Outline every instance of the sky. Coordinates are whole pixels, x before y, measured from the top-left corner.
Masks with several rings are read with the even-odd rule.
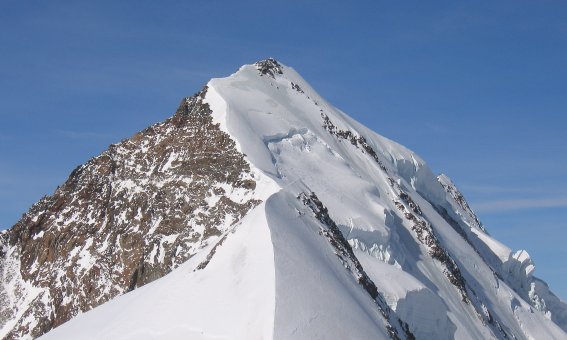
[[[271,56],[295,69],[328,101],[377,132],[412,149],[428,162],[433,171],[447,174],[455,182],[492,235],[513,249],[526,249],[536,264],[536,276],[545,279],[560,298],[567,300],[567,160],[567,1],[245,1],[30,1],[0,0],[0,229],[10,228],[35,201],[55,190],[75,167],[122,139],[173,114],[180,100],[198,91],[210,78],[227,76],[243,65]]]

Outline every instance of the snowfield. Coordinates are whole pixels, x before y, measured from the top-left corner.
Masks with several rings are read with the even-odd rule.
[[[535,266],[525,251],[513,251],[490,236],[448,177],[435,175],[421,158],[408,149],[373,132],[328,103],[292,68],[270,59],[251,65],[246,65],[229,77],[210,80],[204,101],[210,105],[214,121],[231,136],[250,164],[257,181],[255,196],[263,201],[218,239],[169,274],[77,317],[46,334],[42,339],[389,339],[567,339],[567,305],[550,292],[546,284],[533,276]]]

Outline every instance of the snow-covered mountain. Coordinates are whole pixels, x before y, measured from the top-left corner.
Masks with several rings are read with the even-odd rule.
[[[36,203],[14,227],[0,234],[0,337],[27,338],[43,335],[47,339],[504,339],[567,339],[567,305],[550,292],[546,284],[533,276],[534,266],[526,251],[513,251],[491,237],[448,176],[435,176],[420,157],[404,147],[369,130],[321,98],[293,69],[269,59],[242,68],[227,78],[212,79],[197,95],[184,99],[174,116],[122,141],[75,170],[57,191]]]

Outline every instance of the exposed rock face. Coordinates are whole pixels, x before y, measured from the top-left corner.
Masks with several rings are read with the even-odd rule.
[[[161,277],[189,258],[202,247],[218,238],[224,230],[237,221],[260,202],[252,197],[256,182],[248,164],[235,147],[234,141],[213,122],[208,104],[202,102],[207,88],[194,96],[183,100],[175,115],[163,122],[150,127],[117,144],[73,171],[66,182],[51,196],[45,197],[33,206],[13,228],[0,234],[0,337],[15,338],[29,335],[36,337],[65,322],[80,312],[84,312],[117,296]]]

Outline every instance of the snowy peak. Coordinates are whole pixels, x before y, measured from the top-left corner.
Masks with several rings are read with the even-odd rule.
[[[288,78],[284,74],[284,70],[290,68],[285,67],[276,60],[272,58],[267,58],[269,59],[262,60],[255,63],[254,65],[262,76],[268,76],[274,79],[279,76],[283,76],[284,78]],[[303,90],[300,85],[291,81],[290,84],[292,89],[299,93],[306,94]],[[295,73],[292,69],[290,72]]]
[[[276,60],[272,58],[267,58],[269,59],[262,60],[255,63],[254,65],[262,75],[268,75],[272,77],[274,79],[276,75],[280,75],[283,74],[282,67]]]
[[[550,292],[544,282],[533,277],[533,264],[526,252],[514,252],[489,236],[461,193],[446,175],[436,177],[423,160],[412,151],[373,132],[327,102],[296,71],[271,58],[242,68],[228,77],[212,79],[198,94],[184,99],[173,116],[116,145],[74,171],[60,190],[39,202],[11,230],[1,235],[0,286],[2,336],[12,337],[38,336],[89,309],[93,309],[47,333],[46,338],[77,338],[91,333],[96,338],[130,339],[155,336],[171,338],[298,339],[314,338],[443,339],[467,338],[566,339],[567,306]]]

